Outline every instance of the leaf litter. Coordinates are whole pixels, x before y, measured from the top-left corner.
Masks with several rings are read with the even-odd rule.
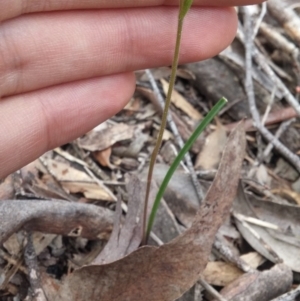
[[[86,264],[90,264],[104,251],[107,239],[114,240],[110,235],[116,216],[114,212],[117,205],[122,207],[116,245],[123,245],[113,259],[118,262],[127,258],[138,246],[138,239],[130,249],[130,242],[124,243],[123,236],[130,240],[140,223],[136,219],[129,235],[125,235],[126,213],[133,199],[126,189],[125,174],[132,170],[142,180],[152,148],[154,137],[160,122],[160,106],[144,70],[138,72],[136,93],[123,111],[74,142],[60,147],[0,182],[0,197],[5,203],[1,209],[1,227],[7,234],[0,251],[0,299],[9,300],[30,298],[27,267],[22,260],[22,252],[26,243],[27,231],[42,230],[32,234],[43,287],[48,291],[52,289],[54,301],[62,278]],[[231,215],[219,229],[207,267],[202,274],[202,279],[215,286],[218,291],[225,285],[222,295],[228,299],[237,300],[268,300],[288,290],[291,285],[291,267],[294,274],[293,286],[297,285],[299,264],[297,256],[299,248],[299,173],[273,146],[268,140],[262,138],[254,125],[243,83],[245,70],[243,44],[243,30],[239,29],[237,37],[230,47],[214,58],[198,63],[181,66],[177,72],[178,78],[175,89],[180,105],[173,104],[171,111],[173,119],[183,140],[187,140],[192,132],[199,114],[205,115],[212,103],[224,94],[229,100],[229,104],[217,118],[228,133],[246,116],[247,152],[242,171],[242,181],[248,204],[239,196],[236,201],[241,202],[239,210],[233,209]],[[255,98],[261,119],[265,121],[264,126],[269,130],[294,154],[300,154],[300,134],[297,110],[284,99],[288,95],[297,100],[299,93],[299,27],[290,28],[291,21],[299,22],[299,5],[294,1],[269,0],[266,5],[269,12],[261,23],[254,48],[263,55],[265,63],[276,71],[277,80],[269,76],[262,65],[254,59],[253,73]],[[149,244],[157,246],[169,242],[193,224],[194,217],[199,208],[197,195],[184,161],[170,183],[161,205]],[[172,147],[159,158],[155,178],[158,186],[178,148],[174,132],[169,127],[166,131],[165,150],[168,142]],[[216,122],[217,128],[213,126],[197,139],[191,150],[193,165],[204,152],[205,144],[219,127]],[[200,280],[192,289],[181,297],[180,301],[200,300],[199,292],[203,293],[202,300],[214,300],[210,287],[200,288]],[[196,168],[196,174],[205,194],[216,174],[212,163],[207,170]],[[170,68],[158,68],[151,70],[161,93],[163,89],[162,79],[168,83]],[[254,20],[258,20],[265,7],[255,6],[252,11]],[[214,157],[212,153],[222,150],[221,143],[209,150],[204,158]],[[108,246],[106,252],[111,253],[116,249]],[[128,274],[139,271],[136,265]],[[104,225],[98,221],[102,218],[108,222]],[[117,202],[117,194],[121,194],[121,202]],[[2,222],[8,222],[8,227],[2,227]],[[58,168],[52,168],[52,163],[57,164]],[[217,166],[220,156],[214,160]]]
[[[237,187],[245,150],[245,140],[243,128],[239,127],[230,136],[228,145],[224,152],[218,173],[190,229],[170,242],[158,248],[152,247],[143,247],[123,258],[109,264],[97,266],[98,265],[87,266],[77,270],[71,275],[66,278],[54,301],[71,300],[77,301],[84,300],[132,300],[174,300],[179,297],[196,282],[207,263],[214,237],[223,220],[229,212]]]

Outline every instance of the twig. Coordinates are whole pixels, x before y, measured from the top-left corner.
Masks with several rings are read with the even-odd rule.
[[[239,268],[246,273],[253,270],[246,262],[239,257],[235,255],[229,247],[222,243],[221,238],[218,237],[218,233],[214,242],[213,246],[227,261],[232,263],[236,265]]]
[[[294,59],[298,57],[299,55],[299,50],[294,43],[289,40],[284,36],[275,28],[264,22],[262,22],[259,29],[260,33],[264,35],[264,36],[273,46],[282,51],[283,51],[289,55],[291,55]]]
[[[6,253],[4,250],[0,249],[0,257],[1,257],[10,264],[14,266],[18,266],[18,269],[25,274],[27,274],[27,269],[22,264],[20,265],[19,259],[16,259]]]
[[[222,109],[219,113],[218,116],[221,116],[231,109],[232,107],[241,102],[244,101],[245,98],[237,98],[237,99],[230,101],[227,106]]]
[[[21,258],[19,258],[16,260],[15,261],[11,259],[12,260],[8,260],[4,258],[9,264],[13,266],[14,267],[10,268],[6,273],[5,272],[4,279],[2,279],[0,286],[0,291],[2,291],[6,289],[9,284],[10,281],[13,277],[18,271],[19,270],[21,270],[22,262],[23,264],[23,259]]]
[[[240,216],[234,213],[233,214],[233,215],[237,221],[239,221],[243,226],[246,229],[258,240],[261,245],[265,250],[267,252],[272,256],[273,256],[275,262],[277,263],[281,263],[283,262],[281,258],[278,255],[272,248],[272,247],[265,242],[265,241],[254,228],[250,225],[244,220],[240,218]]]
[[[259,30],[261,24],[265,15],[266,15],[267,9],[267,4],[268,3],[264,2],[261,7],[261,12],[256,22],[255,29],[254,27],[252,39],[254,39],[256,36]]]
[[[270,113],[266,121],[265,125],[269,126],[278,123],[289,120],[298,116],[294,109],[291,107],[286,107],[288,108],[283,108],[279,110],[276,110]],[[256,131],[256,130],[253,126],[253,120],[251,119],[246,119],[245,122],[245,131]],[[237,126],[238,122],[234,122],[227,125],[226,124],[226,129],[227,131],[231,131],[233,129]],[[262,116],[259,118],[263,118]]]
[[[250,28],[251,34],[247,39],[249,41],[245,41],[245,38],[246,39],[242,30],[238,30],[237,36],[245,45],[245,47],[249,44],[248,46],[250,46],[249,51],[251,50],[251,53],[253,57],[256,62],[261,68],[270,78],[277,87],[279,91],[283,94],[283,96],[290,105],[294,108],[296,112],[300,115],[300,106],[297,100],[291,93],[285,85],[278,77],[273,70],[268,64],[265,59],[265,58],[254,46],[252,41],[252,31]],[[247,27],[246,30],[248,30]],[[240,23],[239,26],[240,28]],[[249,43],[250,40],[250,45]]]
[[[196,283],[194,287],[194,301],[203,301],[203,294],[202,296],[203,287],[198,283]]]
[[[273,17],[279,22],[285,30],[286,33],[295,41],[298,46],[300,46],[300,30],[299,32],[300,25],[300,21],[299,17],[295,11],[290,7],[286,7],[284,1],[280,0],[271,0],[273,1],[268,1],[268,10]]]
[[[276,139],[279,139],[280,137],[288,128],[295,120],[295,118],[294,118],[282,123],[281,124],[278,129],[276,133],[275,134]],[[263,160],[268,157],[274,146],[273,146],[272,142],[269,142],[269,143],[265,149],[264,151],[262,160]]]
[[[191,178],[199,199],[199,204],[203,198],[203,192],[201,187],[198,181],[197,176],[195,172],[191,158],[189,153],[188,152],[185,156],[185,161],[189,171]],[[172,115],[168,111],[167,120],[169,125],[176,141],[179,147],[181,148],[184,146],[184,142],[182,138],[179,133],[178,129],[174,121],[173,120]],[[164,99],[161,94],[151,71],[147,69],[146,72],[154,92],[162,108],[164,107],[165,103]]]
[[[275,96],[276,92],[276,87],[274,87],[269,101],[266,109],[261,122],[264,127],[265,125],[267,120],[269,116],[271,110],[274,103]]]
[[[159,246],[165,245],[164,244],[164,243],[155,233],[151,231],[150,236],[157,244]]]
[[[174,144],[172,143],[171,142],[170,147],[173,152],[176,158],[177,155],[178,157],[178,152]],[[189,169],[188,168],[184,163],[182,160],[180,163],[186,173],[189,173]]]
[[[294,301],[296,297],[300,295],[300,286],[297,287],[297,288],[282,295],[276,298],[271,300],[272,301]]]
[[[245,37],[246,59],[246,71],[245,88],[248,99],[250,111],[255,125],[259,131],[268,141],[272,143],[277,150],[289,161],[292,163],[300,174],[300,159],[294,154],[286,147],[269,131],[263,126],[260,120],[260,116],[256,106],[254,91],[252,76],[252,55],[253,51],[252,32],[252,22],[251,17],[246,7],[243,8],[244,16],[244,27]],[[300,111],[300,107],[298,103],[294,108]]]
[[[217,300],[220,301],[227,301],[227,299],[226,299],[217,291],[208,283],[202,278],[201,277],[198,281],[205,290],[213,297]]]
[[[233,215],[241,221],[246,222],[250,224],[256,225],[261,227],[264,228],[275,230],[279,230],[279,228],[277,225],[267,222],[261,220],[253,217],[246,216],[242,214],[238,213],[236,213]]]
[[[28,272],[29,280],[33,293],[35,301],[47,301],[47,299],[42,288],[41,282],[40,279],[40,275],[38,267],[37,258],[33,244],[32,238],[32,234],[28,233],[27,237],[28,241],[25,249],[24,256],[25,262],[28,268]]]

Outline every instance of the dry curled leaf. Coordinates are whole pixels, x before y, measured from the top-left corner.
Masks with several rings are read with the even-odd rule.
[[[199,154],[196,160],[195,167],[195,168],[199,168],[200,167],[205,170],[210,170],[217,167],[220,160],[221,154],[226,144],[227,139],[226,130],[224,126],[218,121],[217,124],[216,130],[208,135],[202,150]]]
[[[171,101],[176,107],[180,109],[184,112],[190,117],[195,120],[199,120],[203,117],[187,100],[179,93],[175,90],[173,90]],[[163,78],[161,81],[164,92],[167,96],[167,93],[169,88],[169,84]]]
[[[143,205],[140,201],[142,194],[142,190],[144,187],[139,179],[135,176],[131,175],[128,182],[127,187],[129,198],[126,218],[124,223],[121,227],[121,221],[120,221],[122,213],[121,206],[121,200],[118,200],[116,211],[115,221],[113,231],[108,243],[106,245],[102,251],[93,262],[95,264],[100,264],[105,263],[112,262],[121,258],[130,253],[138,248],[142,240],[142,223]]]
[[[239,127],[231,135],[223,156],[218,173],[190,229],[170,242],[158,248],[146,246],[139,249],[118,261],[103,265],[86,266],[77,270],[71,275],[66,278],[58,294],[54,300],[59,301],[71,300],[76,301],[86,300],[117,301],[133,301],[174,300],[179,297],[194,284],[206,266],[216,232],[229,212],[237,187],[245,149],[245,137],[243,128]]]
[[[270,228],[262,224],[244,222],[235,218],[236,225],[245,240],[258,252],[266,258],[275,263],[283,262],[293,270],[293,271],[300,272],[300,262],[299,255],[300,241],[298,235],[300,227],[299,213],[300,211],[299,206],[288,204],[281,204],[269,201],[260,201],[253,198],[249,201],[248,197],[244,192],[242,186],[240,185],[237,196],[233,206],[235,212],[243,215],[247,217],[254,218],[259,221],[268,223],[274,227]]]
[[[115,201],[115,197],[108,187],[101,183],[101,185],[92,178],[86,173],[65,163],[54,160],[48,159],[47,162],[48,167],[51,171],[52,174],[64,189],[69,193],[82,193],[86,198],[91,199],[101,200],[108,201]]]
[[[123,123],[119,123],[110,127],[103,129],[105,130],[98,131],[94,130],[90,132],[83,137],[78,140],[78,145],[82,148],[89,151],[100,151],[108,148],[117,142],[132,139],[134,132],[136,128],[135,126],[131,126]]]

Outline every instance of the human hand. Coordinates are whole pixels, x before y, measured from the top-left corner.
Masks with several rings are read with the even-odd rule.
[[[113,115],[123,108],[134,92],[135,84],[134,70],[157,67],[171,64],[177,27],[178,0],[71,0],[16,0],[12,1],[0,0],[0,144],[0,179],[35,159],[48,150],[72,140],[88,131]],[[230,6],[251,4],[263,2],[258,0],[194,0],[194,4],[185,21],[181,50],[180,62],[184,63],[201,60],[214,56],[225,48],[234,38],[237,23],[236,12]]]

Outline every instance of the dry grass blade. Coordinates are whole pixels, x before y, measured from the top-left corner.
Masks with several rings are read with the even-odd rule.
[[[175,300],[195,283],[206,266],[216,232],[229,212],[234,197],[236,192],[245,150],[245,138],[243,126],[239,126],[229,137],[229,141],[223,155],[219,170],[213,183],[190,229],[169,243],[159,248],[153,247],[143,247],[120,260],[104,265],[86,266],[76,271],[66,279],[54,301],[70,300],[77,301],[85,300],[118,301],[129,301]]]

